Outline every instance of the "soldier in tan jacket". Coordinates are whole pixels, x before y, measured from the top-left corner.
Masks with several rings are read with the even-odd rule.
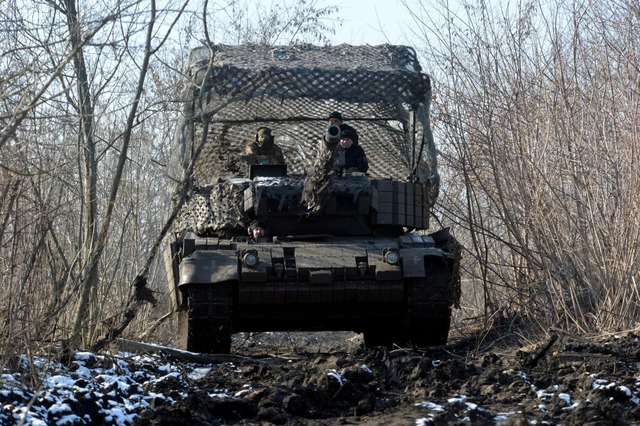
[[[254,157],[253,164],[266,165],[285,165],[285,160],[281,148],[275,144],[271,129],[264,127],[260,127],[256,134],[255,140],[246,145],[245,153]]]

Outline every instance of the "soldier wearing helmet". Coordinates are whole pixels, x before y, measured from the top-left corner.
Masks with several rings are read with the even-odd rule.
[[[265,165],[285,165],[285,160],[281,148],[275,144],[271,129],[267,127],[260,127],[256,133],[255,140],[248,143],[245,149],[245,153],[253,157],[253,164]]]
[[[251,241],[258,241],[262,239],[266,238],[266,230],[263,224],[259,220],[254,220],[249,224],[248,229],[248,234]]]

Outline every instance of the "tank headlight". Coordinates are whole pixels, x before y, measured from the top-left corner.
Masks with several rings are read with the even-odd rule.
[[[243,253],[242,259],[244,264],[249,267],[253,267],[258,264],[259,260],[257,252],[253,250],[249,251],[247,251]]]
[[[399,252],[395,250],[386,249],[383,254],[384,260],[387,263],[391,265],[395,265],[399,262],[400,256]]]

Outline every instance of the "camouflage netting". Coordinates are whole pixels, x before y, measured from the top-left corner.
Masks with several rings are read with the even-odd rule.
[[[244,211],[244,191],[249,185],[248,179],[235,181],[222,179],[217,182],[211,184],[193,187],[186,208],[181,209],[176,220],[175,231],[192,231],[199,235],[233,236],[243,232],[249,220]]]
[[[215,182],[220,178],[246,176],[246,167],[240,157],[248,141],[253,140],[258,127],[267,126],[273,130],[276,143],[282,148],[290,174],[303,174],[310,169],[318,155],[321,139],[327,128],[327,117],[332,110],[341,112],[347,123],[358,130],[360,144],[368,156],[370,177],[422,182],[428,186],[431,193],[429,205],[433,205],[438,192],[439,181],[436,165],[436,151],[429,125],[429,110],[431,94],[430,78],[423,73],[413,49],[403,46],[358,46],[344,45],[323,47],[307,45],[271,47],[254,45],[233,46],[217,45],[193,50],[188,71],[189,84],[184,94],[187,100],[179,136],[181,164],[184,169],[201,141],[205,122],[209,123],[206,141],[195,165],[193,177],[198,186]]]
[[[193,187],[186,208],[181,209],[176,220],[178,230],[194,232],[201,236],[208,236],[229,237],[243,235],[250,220],[244,209],[246,205],[247,189],[251,188],[250,194],[265,189],[264,194],[270,199],[274,199],[284,207],[292,205],[296,208],[302,203],[303,176],[291,176],[278,178],[257,178],[253,180],[246,178],[220,179],[215,183]],[[333,189],[343,194],[351,194],[355,197],[359,193],[364,191],[369,192],[371,188],[369,179],[363,176],[354,176],[348,179],[344,178],[337,180],[334,184]]]

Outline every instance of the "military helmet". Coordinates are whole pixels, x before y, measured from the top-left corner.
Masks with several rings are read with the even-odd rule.
[[[256,144],[260,147],[267,147],[273,144],[274,137],[273,136],[270,128],[266,127],[260,127],[256,134]]]

